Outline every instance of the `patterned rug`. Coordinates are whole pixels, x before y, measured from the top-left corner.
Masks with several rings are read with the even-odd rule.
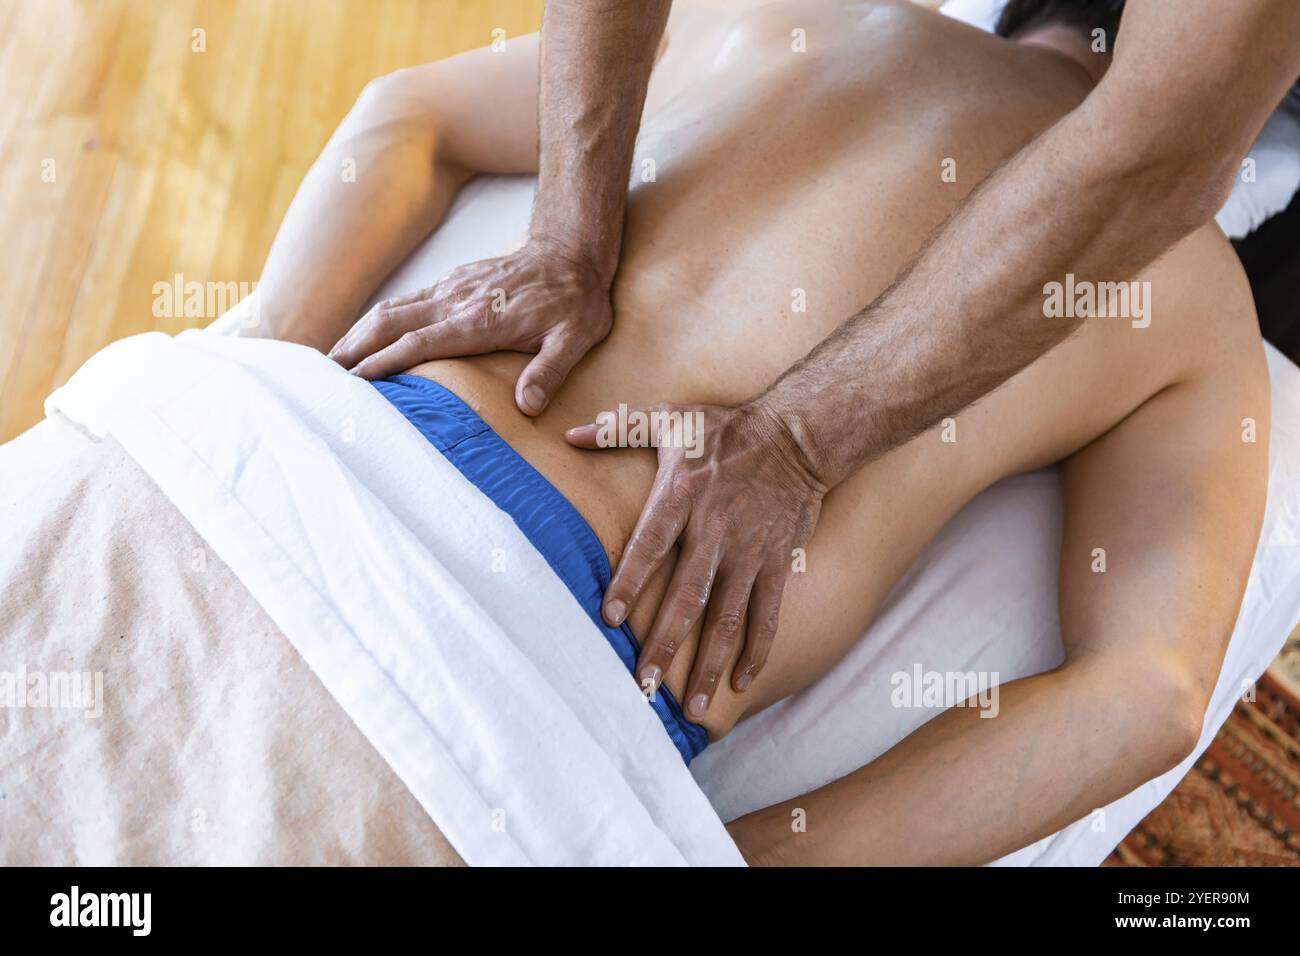
[[[1105,864],[1111,866],[1300,866],[1300,628],[1296,629],[1278,659],[1256,685],[1254,700],[1242,699],[1202,758],[1169,796],[1126,837]]]

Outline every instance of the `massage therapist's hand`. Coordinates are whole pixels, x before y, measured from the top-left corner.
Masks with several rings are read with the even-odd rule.
[[[706,715],[724,673],[739,650],[730,685],[739,693],[747,689],[764,664],[775,636],[784,587],[791,571],[794,549],[804,546],[812,535],[826,489],[811,472],[791,434],[777,415],[756,401],[736,407],[662,405],[627,413],[626,422],[635,424],[634,413],[649,414],[648,443],[658,448],[658,476],[606,594],[602,612],[609,624],[622,624],[642,597],[651,578],[678,541],[681,545],[670,583],[637,663],[637,680],[647,693],[657,688],[674,657],[702,618],[704,625],[684,698],[688,715],[697,721]],[[569,430],[567,439],[580,448],[617,446],[608,411],[591,424]]]
[[[611,329],[610,281],[595,268],[532,241],[509,255],[462,265],[426,290],[377,303],[331,350],[329,357],[366,379],[373,380],[404,371],[426,361],[508,350],[537,354],[520,375],[515,388],[515,401],[524,414],[535,415],[543,411],[574,367]]]

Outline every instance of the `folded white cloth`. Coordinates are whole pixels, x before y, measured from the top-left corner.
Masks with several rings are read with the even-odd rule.
[[[114,436],[248,588],[468,864],[743,864],[739,852],[616,655],[555,574],[513,523],[437,452],[375,389],[308,348],[190,330],[173,339],[155,332],[115,343],[98,354],[46,402],[47,414],[61,414],[94,434]]]

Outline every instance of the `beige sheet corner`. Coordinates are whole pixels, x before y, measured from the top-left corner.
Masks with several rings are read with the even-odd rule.
[[[102,672],[103,714],[93,718],[80,709],[6,706],[0,697],[0,864],[460,864],[459,858],[414,798],[317,680],[259,605],[129,456],[112,440],[93,442],[62,421],[49,419],[0,449],[0,673]]]

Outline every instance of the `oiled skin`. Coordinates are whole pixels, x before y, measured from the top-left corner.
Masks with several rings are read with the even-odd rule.
[[[749,398],[822,339],[848,314],[883,291],[932,230],[983,176],[1088,93],[1086,77],[1048,53],[1005,42],[899,3],[761,13],[718,24],[714,37],[672,23],[667,52],[655,71],[637,149],[622,261],[615,285],[615,330],[584,360],[542,417],[528,421],[513,406],[512,387],[526,357],[507,353],[431,363],[413,369],[450,387],[565,494],[592,525],[613,561],[627,542],[654,476],[654,454],[640,449],[592,454],[566,447],[562,431],[606,408],[656,401],[727,403]],[[961,418],[961,443],[946,446],[932,433],[873,464],[829,495],[802,574],[789,584],[773,656],[749,692],[737,698],[724,684],[706,724],[714,734],[808,683],[831,666],[864,630],[884,596],[924,544],[960,506],[997,478],[1061,459],[1126,415],[1151,391],[1152,378],[1135,372],[1141,364],[1158,377],[1170,322],[1137,335],[1106,327],[1085,332]],[[1233,287],[1239,308],[1247,308],[1226,243],[1207,229],[1153,270],[1168,308],[1203,301],[1207,275]],[[1133,388],[1095,393],[1097,372],[1115,376],[1129,361]],[[635,634],[649,627],[667,572],[630,622]],[[686,651],[667,675],[669,689],[680,695],[690,666]],[[808,52],[790,51],[790,31],[797,25],[808,31]],[[957,183],[942,182],[942,162],[957,160]],[[645,160],[654,160],[656,182],[637,182]],[[793,312],[795,289],[806,294],[806,312]]]

